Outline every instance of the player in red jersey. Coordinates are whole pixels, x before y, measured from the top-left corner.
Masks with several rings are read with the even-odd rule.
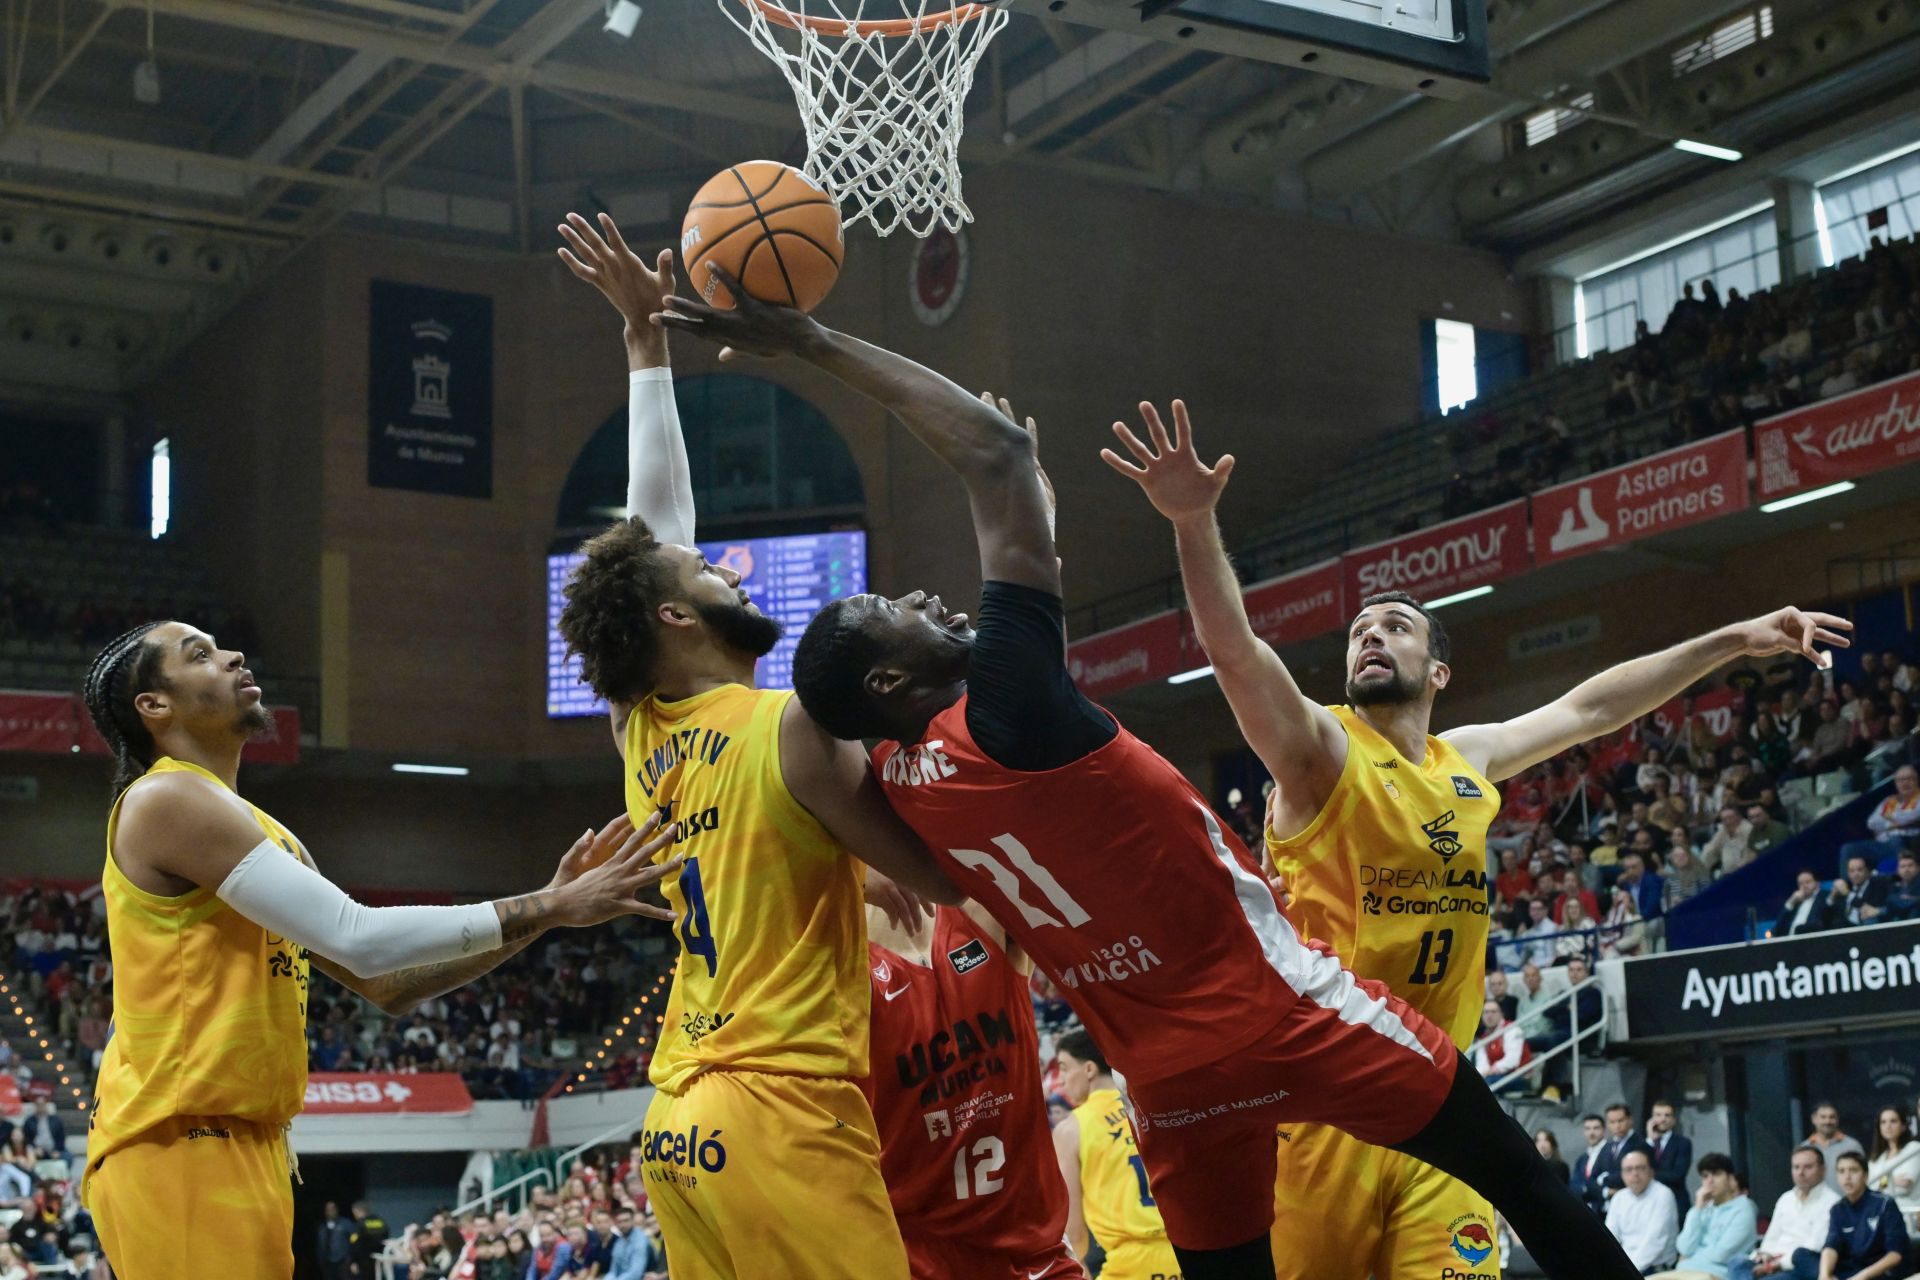
[[[1067,1196],[1049,1136],[1028,977],[1032,964],[976,903],[962,908],[940,907],[931,922],[919,917],[912,933],[899,928],[877,907],[868,911],[871,980],[870,1075],[860,1083],[872,1107],[882,1144],[882,1170],[915,1280],[1086,1280],[1065,1239]]]
[[[797,355],[887,407],[965,483],[985,579],[978,632],[931,594],[854,597],[828,605],[810,624],[795,656],[795,685],[808,712],[833,737],[885,739],[875,761],[891,804],[924,839],[961,890],[983,904],[1054,979],[1131,1088],[1142,1157],[1186,1280],[1270,1280],[1276,1125],[1317,1120],[1437,1166],[1481,1192],[1507,1217],[1554,1280],[1630,1280],[1639,1273],[1610,1234],[1556,1177],[1439,1027],[1295,934],[1254,860],[1181,774],[1077,690],[1066,666],[1060,576],[1048,498],[1029,436],[997,410],[920,365],[734,291],[738,308],[724,312],[675,296],[656,320],[744,353]]]

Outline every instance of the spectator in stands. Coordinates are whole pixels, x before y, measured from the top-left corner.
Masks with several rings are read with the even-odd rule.
[[[1622,1164],[1626,1155],[1632,1152],[1640,1152],[1649,1156],[1649,1177],[1651,1178],[1651,1150],[1635,1126],[1631,1111],[1622,1101],[1607,1106],[1604,1115],[1607,1137],[1602,1166],[1598,1175],[1608,1199],[1617,1193],[1623,1184],[1621,1174]]]
[[[1749,828],[1748,845],[1750,851],[1756,858],[1768,852],[1790,837],[1791,832],[1787,825],[1773,816],[1763,804],[1757,803],[1748,806],[1746,815]]]
[[[1486,999],[1500,1005],[1504,1019],[1511,1020],[1517,1016],[1518,1004],[1517,997],[1509,993],[1507,977],[1506,973],[1499,969],[1493,969],[1486,974]]]
[[[1636,903],[1633,889],[1627,885],[1623,872],[1622,883],[1617,883],[1613,891],[1610,909],[1603,921],[1598,937],[1601,958],[1622,958],[1641,954],[1646,945],[1645,923]],[[1657,876],[1642,876],[1641,883],[1658,880]]]
[[[1711,875],[1727,874],[1750,862],[1753,856],[1750,841],[1753,830],[1752,824],[1741,816],[1739,809],[1729,805],[1720,809],[1716,828],[1700,850],[1700,861]]]
[[[1832,927],[1875,923],[1885,906],[1891,890],[1891,878],[1874,874],[1867,855],[1855,852],[1846,859],[1846,876],[1834,882],[1828,898]]]
[[[1674,1193],[1677,1210],[1683,1219],[1687,1216],[1688,1198],[1686,1187],[1687,1173],[1692,1164],[1693,1150],[1691,1140],[1677,1131],[1676,1111],[1670,1102],[1659,1100],[1650,1104],[1647,1128],[1647,1140],[1652,1153],[1655,1179]]]
[[[1679,795],[1669,778],[1659,777],[1654,780],[1652,795],[1648,803],[1648,823],[1666,834],[1683,830],[1688,824],[1691,809],[1685,799]]]
[[[1832,1206],[1839,1202],[1839,1194],[1826,1184],[1826,1161],[1819,1148],[1803,1146],[1796,1149],[1791,1158],[1792,1186],[1776,1200],[1765,1235],[1755,1250],[1744,1259],[1736,1259],[1728,1269],[1729,1280],[1753,1280],[1794,1269],[1794,1258],[1804,1250],[1817,1270],[1817,1255],[1827,1240]]]
[[[1518,1079],[1518,1073],[1528,1059],[1527,1046],[1519,1025],[1508,1019],[1498,1001],[1490,998],[1483,1002],[1483,1016],[1473,1054],[1475,1068],[1498,1090]]]
[[[1526,900],[1527,924],[1514,935],[1523,943],[1519,948],[1522,963],[1530,962],[1546,968],[1554,963],[1558,930],[1551,919],[1547,903],[1543,898],[1535,897]]]
[[[648,1230],[638,1219],[634,1210],[623,1208],[616,1215],[616,1231],[611,1263],[604,1280],[649,1280],[665,1272],[665,1260],[659,1246]]]
[[[24,1211],[31,1202],[35,1185],[31,1167],[13,1156],[0,1157],[0,1210]]]
[[[1674,1260],[1679,1227],[1677,1212],[1671,1195],[1653,1181],[1651,1162],[1646,1151],[1637,1149],[1626,1152],[1618,1171],[1620,1184],[1607,1203],[1606,1226],[1644,1275],[1660,1271]]]
[[[1920,919],[1920,850],[1905,849],[1896,858],[1896,871],[1880,918],[1889,921]]]
[[[1820,703],[1819,718],[1807,747],[1796,755],[1797,772],[1806,776],[1814,776],[1847,765],[1851,750],[1851,727],[1840,715],[1840,704],[1834,698],[1826,698]]]
[[[1868,1153],[1867,1182],[1869,1189],[1891,1196],[1912,1227],[1920,1210],[1920,1142],[1915,1141],[1903,1108],[1888,1105],[1878,1111],[1875,1135]]]
[[[1837,1192],[1841,1190],[1838,1177],[1837,1163],[1841,1155],[1850,1153],[1860,1156],[1864,1170],[1865,1151],[1863,1145],[1841,1129],[1837,1107],[1829,1101],[1816,1104],[1812,1114],[1813,1131],[1804,1143],[1823,1152],[1827,1169],[1827,1185]]]
[[[1850,842],[1842,846],[1841,852],[1843,859],[1858,853],[1867,858],[1870,866],[1893,859],[1904,849],[1920,845],[1920,770],[1911,765],[1903,765],[1894,772],[1894,791],[1874,808],[1866,821],[1873,837],[1869,840]]]
[[[1832,917],[1829,905],[1830,899],[1823,891],[1813,871],[1803,868],[1797,873],[1797,888],[1787,899],[1770,932],[1770,936],[1779,937],[1816,932],[1831,927]]]
[[[317,1230],[316,1257],[320,1264],[321,1280],[352,1280],[352,1258],[350,1242],[351,1229],[349,1220],[341,1217],[337,1202],[329,1201],[324,1204],[322,1221]]]
[[[67,1137],[63,1122],[56,1113],[51,1099],[42,1098],[36,1104],[35,1114],[22,1122],[20,1127],[28,1143],[40,1158],[65,1158]]]
[[[1890,1198],[1867,1188],[1865,1157],[1857,1151],[1847,1151],[1834,1158],[1841,1199],[1831,1208],[1828,1235],[1817,1263],[1817,1280],[1878,1280],[1899,1276],[1910,1241],[1904,1218]],[[1806,1274],[1803,1264],[1804,1255],[1795,1255],[1795,1276]]]
[[[27,1268],[26,1260],[14,1248],[10,1243],[0,1242],[0,1280],[31,1280],[32,1274]]]
[[[1554,941],[1554,965],[1564,964],[1576,957],[1584,957],[1594,943],[1593,936],[1585,932],[1595,927],[1598,922],[1589,918],[1579,898],[1568,898],[1564,904],[1564,916],[1559,926],[1561,933]]]
[[[1606,1209],[1604,1174],[1607,1146],[1607,1135],[1604,1121],[1599,1115],[1589,1114],[1582,1117],[1581,1123],[1585,1149],[1570,1168],[1569,1186],[1595,1213],[1604,1216]]]
[[[1534,876],[1523,864],[1520,849],[1510,848],[1500,852],[1500,871],[1495,878],[1495,888],[1501,900],[1510,905],[1531,894],[1534,888]]]
[[[1756,1205],[1741,1189],[1732,1161],[1722,1153],[1712,1152],[1702,1156],[1697,1167],[1702,1182],[1676,1244],[1680,1256],[1675,1270],[1663,1274],[1662,1280],[1697,1280],[1701,1277],[1725,1278],[1732,1263],[1750,1252],[1758,1236]]]
[[[1632,896],[1633,904],[1641,918],[1651,920],[1659,918],[1663,887],[1660,876],[1649,869],[1653,852],[1650,833],[1635,832],[1635,847],[1622,854],[1620,874],[1614,887],[1627,889]]]
[[[1536,1149],[1542,1157],[1555,1172],[1563,1183],[1569,1183],[1571,1174],[1568,1164],[1562,1156],[1556,1135],[1549,1129],[1543,1128],[1535,1131],[1533,1136]]]
[[[1712,882],[1713,874],[1701,860],[1695,858],[1685,839],[1685,832],[1680,832],[1676,843],[1668,855],[1662,879],[1662,913],[1667,913],[1696,894]]]

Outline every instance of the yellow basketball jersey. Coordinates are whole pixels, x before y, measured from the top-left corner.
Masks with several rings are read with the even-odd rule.
[[[274,1127],[288,1123],[302,1109],[307,1081],[306,1013],[309,966],[305,949],[262,928],[223,903],[209,887],[167,898],[138,888],[121,873],[112,853],[120,806],[117,800],[109,820],[103,891],[114,972],[113,1019],[98,1078],[87,1153],[90,1166],[173,1116],[229,1117]],[[247,805],[264,836],[298,857],[297,845],[288,831],[260,808]],[[225,782],[197,765],[162,757],[144,776],[189,772],[226,791]]]
[[[626,800],[636,826],[657,813],[676,826],[677,838],[659,857],[684,856],[680,873],[662,887],[677,916],[680,957],[650,1075],[656,1087],[676,1093],[703,1069],[728,1068],[845,1079],[867,1072],[869,1004],[865,920],[859,865],[787,790],[780,761],[779,725],[792,693],[729,685],[682,700],[647,699],[632,709],[626,730]]]
[[[1475,1039],[1482,1009],[1490,891],[1486,833],[1500,806],[1498,791],[1444,739],[1428,735],[1424,761],[1414,765],[1347,706],[1330,707],[1349,735],[1346,765],[1331,796],[1304,832],[1282,841],[1267,833],[1267,847],[1293,898],[1288,914],[1302,934],[1327,941],[1353,973],[1387,983],[1391,990],[1445,1030],[1462,1049]]]
[[[1117,1089],[1093,1090],[1084,1103],[1073,1111],[1079,1125],[1079,1149],[1082,1192],[1082,1215],[1093,1238],[1108,1252],[1128,1242],[1165,1242],[1166,1229],[1154,1201],[1124,1103]]]

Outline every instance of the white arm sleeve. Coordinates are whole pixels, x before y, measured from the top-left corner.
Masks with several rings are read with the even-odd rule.
[[[688,460],[675,400],[671,369],[662,367],[631,371],[630,378],[628,451],[629,475],[627,502],[629,513],[644,519],[659,542],[690,545],[694,542],[695,512]]]
[[[496,949],[504,945],[497,912],[491,902],[462,906],[400,906],[371,908],[356,902],[334,884],[270,840],[263,840],[240,861],[217,889],[218,898],[250,920],[343,966],[358,977],[369,978],[407,967],[458,959]]]

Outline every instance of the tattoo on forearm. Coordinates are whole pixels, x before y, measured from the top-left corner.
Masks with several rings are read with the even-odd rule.
[[[367,982],[360,993],[366,998],[382,1005],[397,1003],[409,1004],[433,998],[470,983],[525,949],[535,937],[530,934],[525,938],[475,957],[417,966],[393,972]]]
[[[530,938],[546,927],[548,913],[548,895],[541,891],[502,901],[498,904],[503,942],[510,943]]]

